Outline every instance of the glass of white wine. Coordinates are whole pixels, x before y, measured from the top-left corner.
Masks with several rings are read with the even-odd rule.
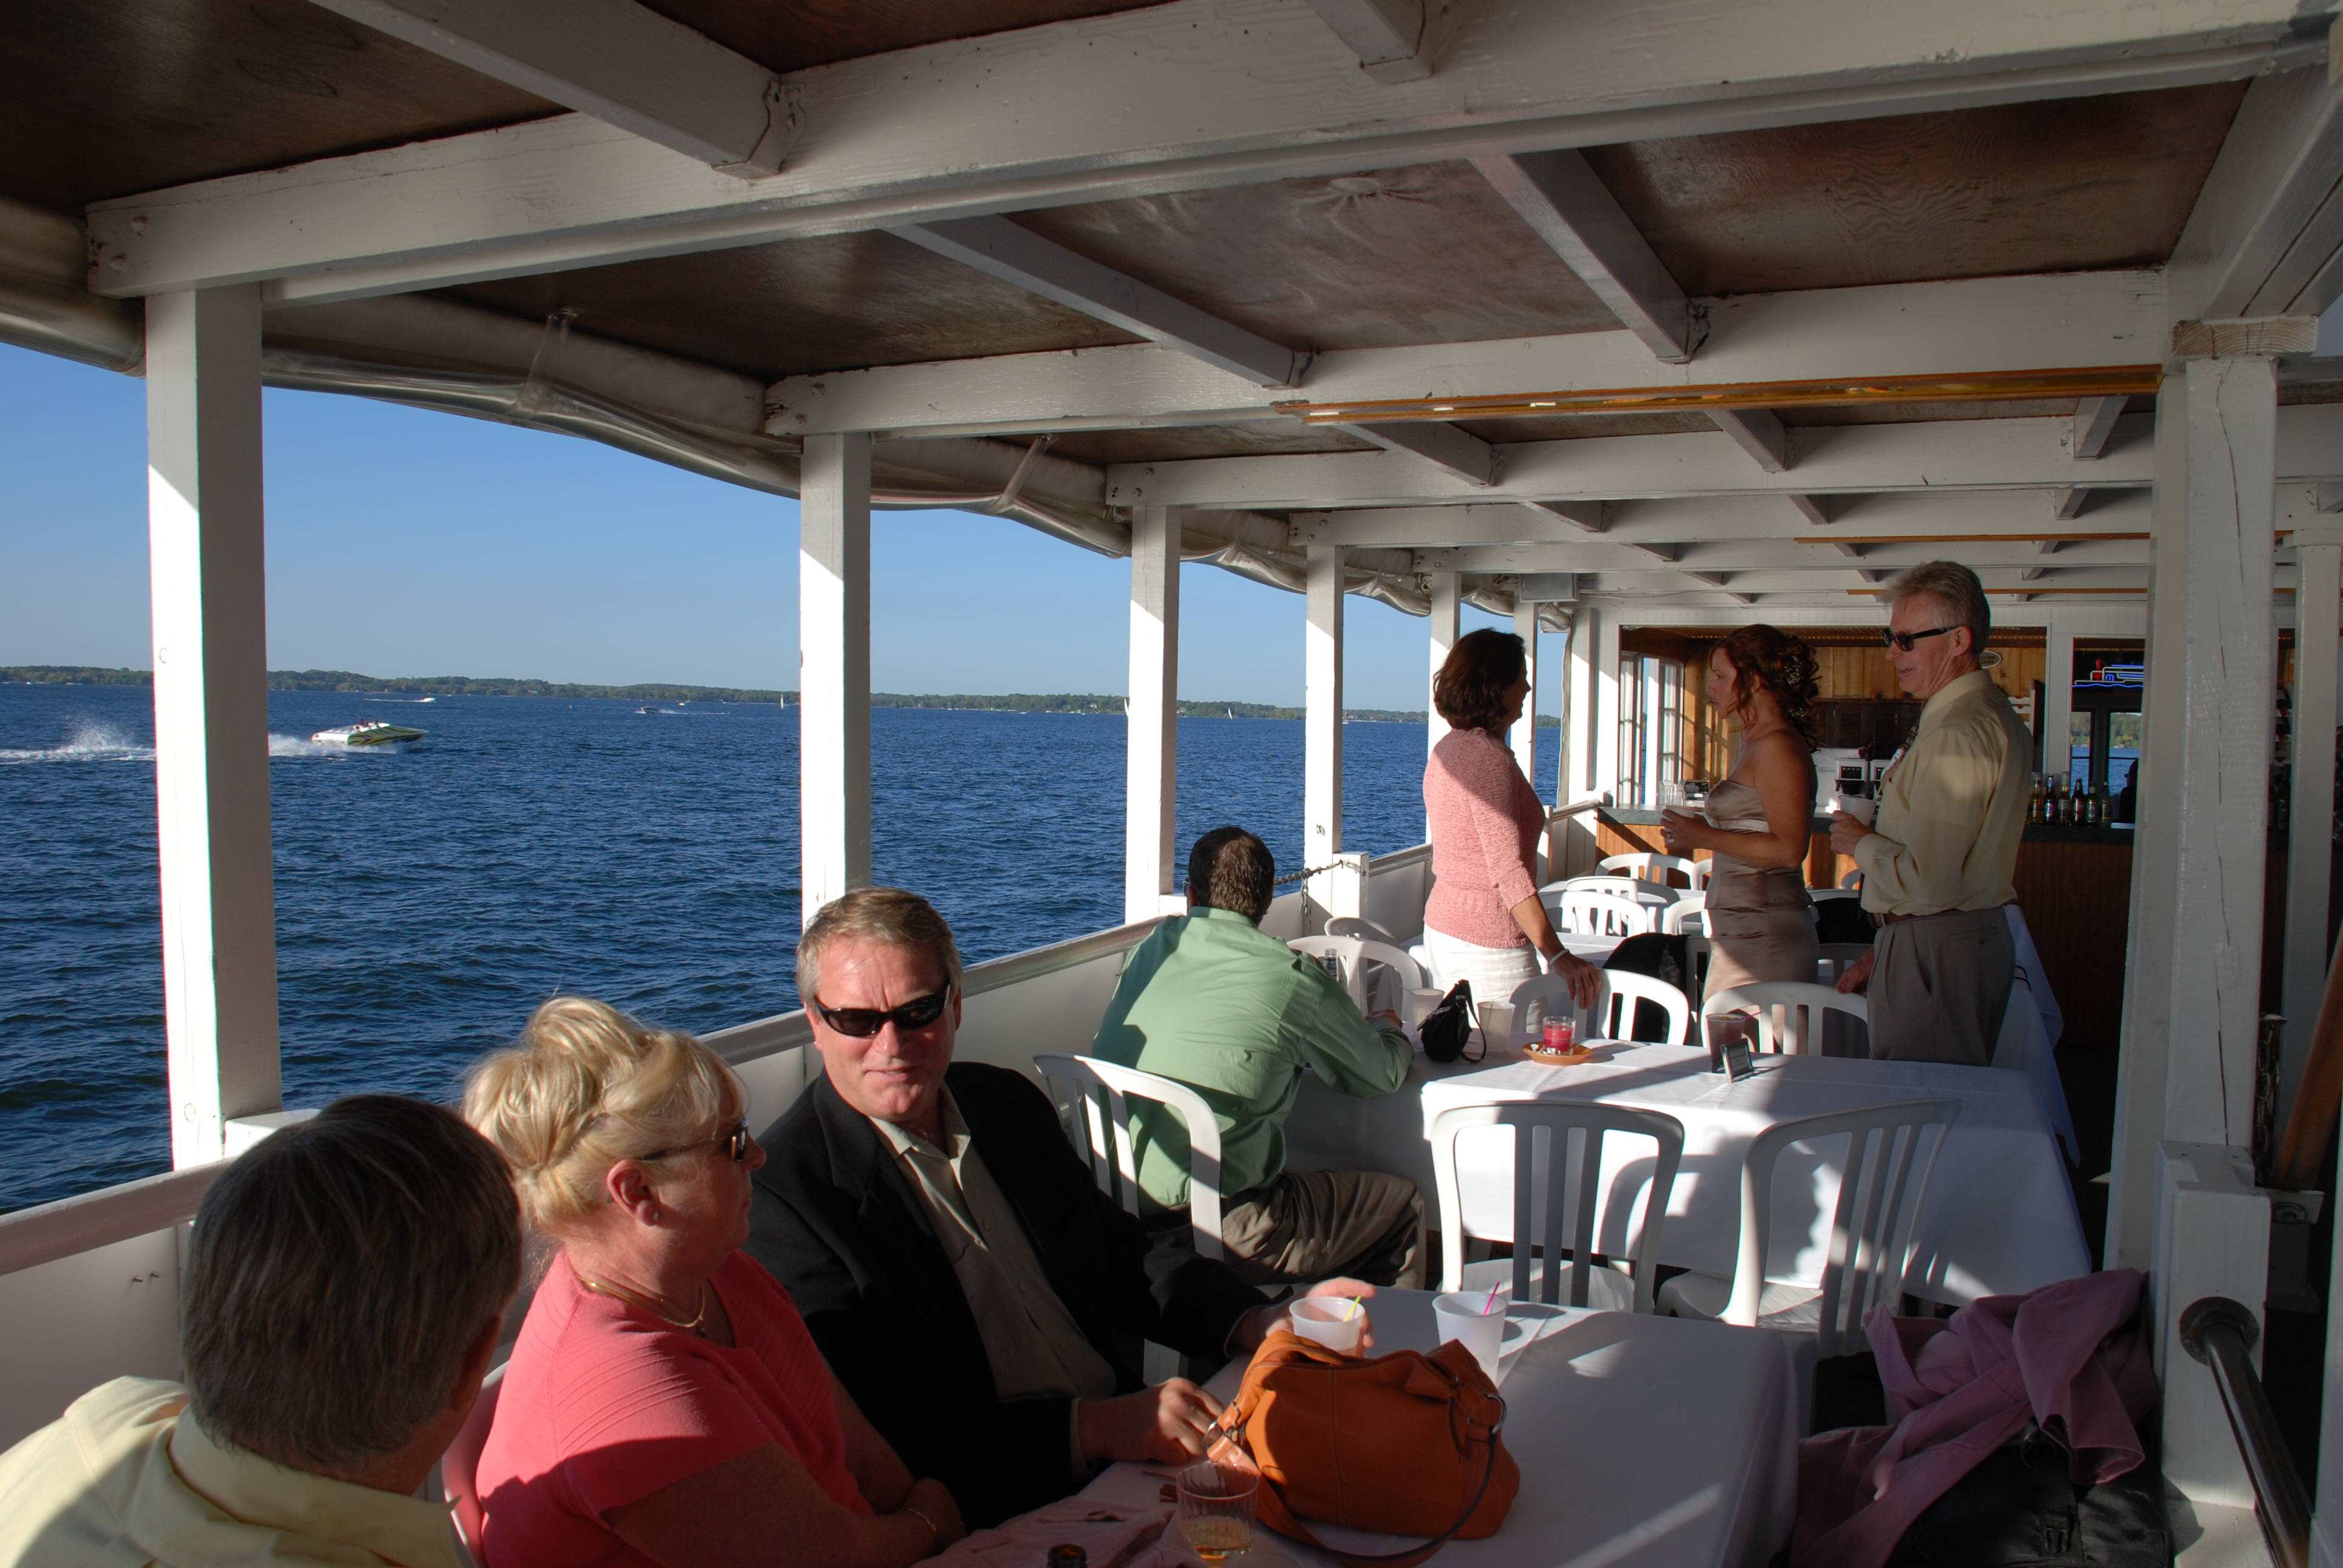
[[[1259,1473],[1253,1466],[1232,1452],[1219,1461],[1202,1461],[1182,1469],[1176,1479],[1179,1520],[1183,1536],[1207,1568],[1220,1568],[1227,1557],[1250,1550],[1253,1543]]]

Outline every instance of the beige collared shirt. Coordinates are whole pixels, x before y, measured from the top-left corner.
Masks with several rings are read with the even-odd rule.
[[[2031,736],[1987,673],[1975,670],[1956,678],[1928,699],[1911,743],[1886,776],[1874,833],[1862,839],[1852,855],[1864,874],[1862,905],[1870,912],[1922,915],[1997,907],[2015,900],[2014,867],[2026,824],[2030,784]]]
[[[999,1398],[1005,1401],[1052,1397],[1104,1400],[1115,1394],[1115,1372],[1085,1336],[1050,1283],[1011,1206],[988,1172],[948,1089],[939,1091],[944,1135],[941,1148],[893,1123],[873,1121],[926,1203],[932,1230],[950,1259],[984,1344]]]
[[[346,1564],[355,1568],[459,1568],[448,1506],[293,1470],[215,1442],[185,1415],[188,1392],[178,1383],[122,1377],[75,1400],[61,1418],[0,1455],[0,1562],[17,1568],[246,1568],[278,1563]]]

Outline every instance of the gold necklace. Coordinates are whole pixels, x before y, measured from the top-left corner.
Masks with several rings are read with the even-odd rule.
[[[658,1305],[619,1287],[605,1283],[581,1274],[577,1274],[579,1283],[588,1291],[615,1299],[646,1311],[676,1329],[707,1337],[703,1325],[709,1311],[709,1296],[708,1282],[703,1279],[699,1294],[699,1312],[688,1321],[669,1316]]]

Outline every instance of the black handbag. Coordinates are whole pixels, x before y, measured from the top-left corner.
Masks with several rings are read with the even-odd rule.
[[[1912,1522],[1886,1568],[2168,1568],[2176,1548],[2164,1513],[2161,1473],[2153,1460],[2106,1483],[2077,1485],[2069,1479],[2067,1451],[2037,1429],[1988,1456]]]
[[[1426,1056],[1434,1062],[1446,1063],[1461,1059],[1473,1024],[1473,1003],[1470,981],[1459,980],[1439,1004],[1422,1022],[1419,1031]]]

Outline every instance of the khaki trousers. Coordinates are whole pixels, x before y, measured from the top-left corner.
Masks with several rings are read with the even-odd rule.
[[[2014,943],[2005,911],[1997,907],[1975,911],[1952,911],[1890,923],[1881,928],[1875,941],[1875,967],[1866,989],[1872,1058],[1989,1066],[2012,990]]]
[[[1304,1282],[1345,1276],[1380,1286],[1417,1289],[1424,1283],[1423,1201],[1413,1182],[1404,1177],[1373,1171],[1286,1171],[1264,1186],[1233,1196],[1223,1210],[1222,1233],[1231,1270],[1254,1286]]]

